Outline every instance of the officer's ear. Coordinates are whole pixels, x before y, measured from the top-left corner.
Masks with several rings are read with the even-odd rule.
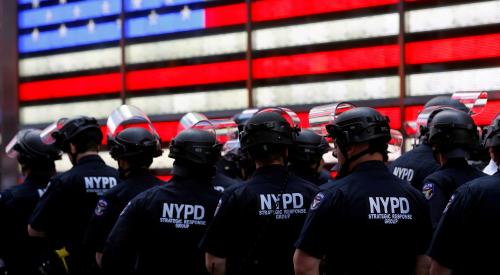
[[[69,143],[70,153],[73,154],[77,154],[78,152],[76,147],[73,143]]]

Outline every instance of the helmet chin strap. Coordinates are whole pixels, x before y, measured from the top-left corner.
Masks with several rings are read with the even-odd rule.
[[[369,153],[369,148],[366,149],[356,154],[349,158],[348,157],[342,166],[341,164],[341,168],[338,173],[336,177],[337,180],[342,178],[348,175],[350,171],[349,170],[349,166],[355,161],[365,155]],[[341,151],[344,156],[348,156],[347,152],[345,149],[341,149]]]

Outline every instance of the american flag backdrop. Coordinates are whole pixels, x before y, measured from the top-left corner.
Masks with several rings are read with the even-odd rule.
[[[45,125],[59,117],[86,114],[102,119],[107,117],[113,109],[121,104],[120,92],[124,87],[127,103],[144,109],[153,119],[164,141],[170,140],[176,131],[178,118],[184,113],[192,111],[204,112],[210,116],[228,116],[250,106],[246,79],[252,75],[252,100],[255,107],[286,106],[298,111],[301,117],[306,117],[308,109],[315,105],[345,100],[375,107],[390,117],[393,128],[400,128],[403,124],[399,103],[400,91],[399,67],[404,63],[406,84],[404,118],[414,120],[423,103],[433,95],[448,94],[458,91],[489,91],[490,100],[478,123],[487,124],[500,108],[500,56],[500,1],[422,0],[406,0],[404,4],[404,46],[398,44],[400,18],[398,11],[399,0],[259,0],[251,2],[251,63],[247,54],[247,2],[232,0],[125,0],[122,8],[122,0],[19,0],[19,85],[20,116],[22,125]],[[120,43],[123,33],[125,72],[121,72],[122,55]]]

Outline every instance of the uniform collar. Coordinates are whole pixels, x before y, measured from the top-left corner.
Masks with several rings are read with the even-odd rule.
[[[280,165],[274,164],[273,165],[269,165],[256,169],[252,177],[269,176],[280,176],[285,175],[288,171],[287,167],[283,166],[285,165]]]
[[[452,167],[464,167],[469,166],[467,160],[464,158],[458,157],[460,158],[452,158],[448,159],[444,165],[442,166],[443,168]]]
[[[349,174],[351,174],[355,172],[363,171],[378,170],[383,169],[387,170],[387,168],[384,162],[383,161],[375,160],[368,160],[370,161],[365,161],[361,163],[360,163],[355,167],[352,170]]]
[[[83,157],[78,160],[77,165],[80,165],[92,162],[99,162],[104,163],[104,162],[100,156],[96,154],[94,155],[88,155]]]

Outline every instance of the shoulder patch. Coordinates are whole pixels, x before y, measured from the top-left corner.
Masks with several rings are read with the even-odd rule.
[[[314,198],[311,204],[310,209],[311,210],[316,210],[320,205],[324,199],[325,195],[322,193],[318,193]]]
[[[422,189],[422,192],[427,200],[430,200],[432,197],[434,193],[434,184],[432,183],[428,183],[424,185]]]
[[[100,199],[97,204],[94,212],[96,216],[102,216],[106,210],[108,206],[108,202],[106,200],[102,199]]]
[[[452,195],[445,208],[443,211],[443,214],[447,212],[455,197],[455,195]]]

